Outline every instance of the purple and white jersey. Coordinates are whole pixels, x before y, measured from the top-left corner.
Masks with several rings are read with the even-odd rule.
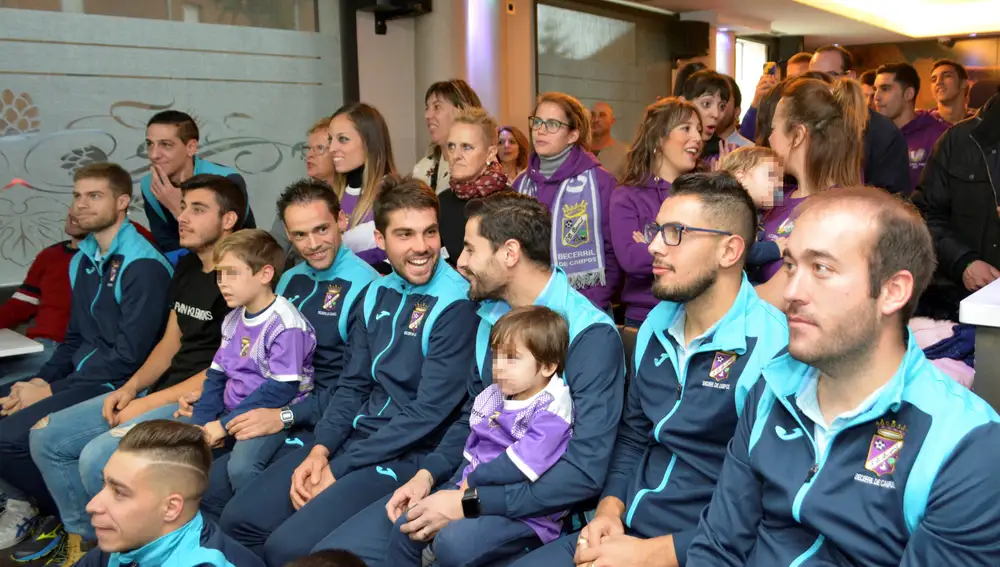
[[[225,410],[233,410],[247,397],[268,380],[284,382],[299,382],[298,393],[293,403],[300,401],[312,390],[314,372],[312,361],[316,345],[315,331],[306,318],[285,297],[277,296],[275,300],[267,309],[251,318],[247,318],[245,308],[234,309],[226,317],[222,326],[222,343],[211,364],[212,369],[225,373],[227,378],[224,395]]]
[[[498,385],[492,384],[476,397],[470,419],[470,433],[463,455],[469,463],[463,472],[462,483],[477,466],[506,453],[509,459],[531,482],[535,481],[558,461],[565,452],[572,432],[573,404],[569,389],[561,377],[555,376],[543,390],[525,401],[506,399]],[[530,526],[545,544],[560,536],[562,513],[549,516],[522,520]]]

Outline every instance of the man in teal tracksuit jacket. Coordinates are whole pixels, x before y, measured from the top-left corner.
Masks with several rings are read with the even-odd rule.
[[[421,500],[413,498],[401,505],[422,511],[424,521],[432,517],[449,522],[436,535],[435,548],[440,564],[487,564],[525,551],[541,543],[522,536],[494,548],[479,545],[478,530],[490,530],[489,517],[528,518],[565,511],[598,495],[604,482],[622,406],[625,366],[621,340],[611,318],[570,286],[564,271],[550,268],[550,243],[551,219],[547,208],[532,197],[507,193],[488,196],[470,216],[465,233],[466,250],[458,260],[459,270],[471,280],[470,297],[482,301],[479,311],[481,321],[475,335],[475,359],[464,373],[470,394],[462,414],[406,486],[397,491],[394,499],[415,486],[426,496],[436,485],[440,491]],[[464,446],[469,434],[469,417],[475,397],[492,383],[492,352],[488,347],[492,325],[511,308],[530,304],[546,306],[564,315],[569,323],[570,341],[564,376],[572,394],[576,418],[566,452],[556,465],[532,483],[505,454],[479,467],[468,479],[470,489],[465,493],[459,490],[454,474],[460,475]],[[386,511],[389,496],[360,512],[327,537],[315,549],[348,549],[362,557],[370,566],[384,562],[389,539],[400,535]],[[457,517],[441,517],[439,505],[452,508],[465,496],[475,499],[484,523],[462,518],[460,504]],[[492,262],[517,240],[517,258],[511,267]],[[405,513],[396,522],[406,523]]]
[[[305,446],[273,464],[227,504],[220,521],[224,530],[275,567],[307,554],[317,542],[355,512],[394,490],[415,473],[423,456],[432,451],[457,416],[466,396],[465,375],[453,369],[471,366],[477,320],[475,304],[467,299],[468,282],[440,257],[436,195],[422,181],[407,180],[385,182],[375,206],[375,226],[383,238],[394,273],[372,282],[352,310],[350,353],[335,390],[315,431],[315,444]],[[289,498],[293,488],[292,476],[315,460],[320,461],[335,481],[299,507]],[[424,280],[414,279],[412,266],[418,261]]]
[[[996,473],[996,455],[1000,453],[1000,417],[985,402],[934,368],[904,326],[934,271],[932,242],[925,224],[912,206],[871,188],[843,189],[820,196],[799,217],[785,252],[789,278],[785,294],[790,335],[789,352],[764,369],[763,379],[749,394],[714,495],[688,553],[688,567],[747,566],[751,567],[1000,565],[1000,482]]]

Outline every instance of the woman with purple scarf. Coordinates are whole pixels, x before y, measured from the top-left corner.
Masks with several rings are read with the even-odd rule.
[[[377,109],[364,103],[354,103],[342,107],[334,114],[329,126],[330,143],[329,150],[334,164],[333,189],[340,200],[342,212],[346,218],[342,218],[343,243],[362,259],[383,273],[388,273],[391,269],[386,260],[385,252],[376,245],[374,237],[375,230],[372,207],[383,179],[386,175],[395,173],[395,168],[388,129],[384,119]]]
[[[652,295],[652,258],[643,234],[646,225],[654,222],[663,201],[668,196],[672,183],[677,177],[694,169],[703,145],[700,116],[694,104],[680,98],[668,97],[649,105],[627,157],[627,170],[620,187],[613,192],[610,202],[610,221],[612,242],[616,256],[624,274],[622,302],[625,306],[625,326],[638,328],[658,301]]]
[[[571,285],[600,309],[608,311],[620,279],[620,269],[611,243],[609,215],[610,199],[617,183],[615,179],[588,150],[591,134],[588,111],[578,100],[564,93],[545,93],[539,97],[534,114],[529,118],[533,147],[528,169],[515,180],[514,190],[536,198],[550,210],[553,218],[552,245],[552,264],[565,272]]]

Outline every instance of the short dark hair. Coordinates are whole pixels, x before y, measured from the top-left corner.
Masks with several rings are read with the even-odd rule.
[[[569,346],[569,336],[568,325],[564,317],[546,306],[530,305],[511,310],[499,318],[492,328],[490,335],[490,346],[496,355],[507,349],[512,350],[515,342],[519,340],[533,356],[539,364],[551,364],[555,366],[557,376],[564,370],[566,357]]]
[[[341,204],[333,188],[325,182],[308,177],[296,181],[286,187],[281,194],[276,204],[278,216],[283,222],[287,208],[292,205],[305,205],[317,201],[324,202],[335,219],[339,217],[341,210]]]
[[[147,128],[155,124],[176,126],[178,138],[185,144],[191,140],[199,140],[200,136],[198,127],[195,121],[189,114],[175,110],[165,110],[154,115],[147,123]]]
[[[428,87],[424,97],[425,103],[429,99],[431,95],[437,95],[451,104],[460,110],[469,107],[482,107],[481,101],[474,89],[465,81],[461,79],[450,79],[452,80],[435,82]]]
[[[707,69],[707,67],[704,63],[698,62],[689,62],[683,66],[677,71],[674,82],[673,96],[679,97],[683,96],[684,85],[689,77],[696,72]]]
[[[489,241],[494,251],[508,241],[513,240],[518,242],[525,257],[537,265],[547,267],[551,265],[551,241],[552,221],[549,209],[533,197],[509,191],[501,191],[483,198],[470,201],[466,208],[467,219],[478,218],[480,222],[479,227],[479,235]]]
[[[234,180],[228,177],[212,174],[198,174],[181,183],[179,189],[185,194],[189,191],[197,189],[204,189],[213,193],[223,215],[230,212],[236,213],[237,221],[232,230],[236,231],[241,229],[245,220],[247,206],[246,199],[243,192]]]
[[[874,87],[876,76],[876,70],[868,70],[860,75],[859,80],[863,85]]]
[[[964,65],[951,59],[943,58],[935,61],[932,65],[931,72],[942,66],[952,66],[959,77],[961,81],[967,81],[969,77],[967,70]]]
[[[936,269],[936,260],[932,238],[926,223],[914,205],[879,188],[866,186],[840,188],[819,193],[803,203],[802,210],[795,212],[799,216],[814,207],[847,204],[860,205],[872,214],[875,226],[868,259],[870,297],[878,298],[882,285],[893,275],[901,271],[908,271],[913,277],[913,294],[905,306],[900,310],[901,326],[905,337],[905,328],[915,311],[921,295],[926,290]]]
[[[86,165],[78,169],[74,172],[73,179],[74,183],[84,179],[101,179],[107,182],[113,194],[116,198],[124,195],[133,196],[133,183],[131,175],[123,168],[117,164],[108,162],[99,162]]]
[[[681,175],[675,181],[671,189],[671,197],[690,195],[698,198],[711,221],[715,224],[713,228],[730,232],[744,239],[745,247],[742,259],[744,260],[756,239],[757,229],[757,213],[756,206],[749,194],[737,180],[729,173],[720,171],[709,173],[698,172]]]
[[[876,72],[877,75],[886,74],[892,74],[894,82],[899,83],[904,91],[908,88],[914,89],[914,103],[920,88],[920,78],[916,69],[908,63],[901,62],[897,63],[885,64],[879,67]]]
[[[815,54],[827,52],[835,52],[840,55],[842,62],[842,72],[846,73],[853,70],[854,66],[854,59],[852,54],[847,49],[840,45],[836,44],[831,44],[816,49]]]
[[[172,420],[157,419],[138,423],[124,435],[118,446],[117,451],[137,454],[166,465],[177,465],[180,469],[193,472],[195,481],[193,497],[200,498],[208,487],[212,456],[211,451],[204,438],[204,433],[200,427]]]
[[[736,81],[732,76],[723,74],[723,77],[725,77],[729,83],[731,92],[730,102],[732,102],[735,107],[739,108],[742,104],[742,96],[741,91]]]
[[[284,567],[366,567],[364,561],[354,554],[349,551],[341,549],[334,549],[330,550],[324,550],[315,552],[307,556],[299,558],[286,564]]]
[[[424,182],[409,175],[404,177],[395,174],[385,176],[382,183],[379,194],[374,203],[373,214],[375,226],[378,231],[385,234],[389,221],[389,215],[398,210],[409,209],[414,210],[433,209],[436,216],[439,216],[439,199],[433,190]]]
[[[685,82],[683,86],[682,96],[689,101],[693,101],[697,98],[703,95],[713,95],[718,93],[723,100],[728,101],[731,95],[729,80],[722,74],[707,69],[693,73]]]

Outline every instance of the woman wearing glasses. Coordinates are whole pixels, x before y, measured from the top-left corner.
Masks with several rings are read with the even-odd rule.
[[[458,112],[467,108],[482,106],[478,95],[463,79],[454,79],[431,84],[425,95],[425,121],[431,141],[430,153],[413,167],[413,177],[422,180],[439,194],[448,189],[450,185],[450,170],[446,151],[447,139],[455,116]]]
[[[353,103],[340,108],[333,116],[329,124],[330,153],[334,164],[332,187],[340,200],[342,213],[341,228],[344,232],[343,243],[361,258],[384,273],[390,271],[384,251],[376,245],[374,235],[375,228],[372,208],[383,179],[387,175],[396,173],[388,129],[384,119],[377,109],[364,103]]]
[[[698,112],[693,103],[679,98],[671,97],[657,101],[646,108],[645,115],[627,156],[627,169],[621,185],[612,195],[610,202],[610,217],[611,236],[615,254],[624,274],[622,302],[625,306],[625,325],[638,328],[658,301],[652,295],[651,287],[653,282],[652,257],[648,249],[648,239],[644,233],[647,225],[653,223],[664,200],[668,195],[672,184],[677,177],[694,169],[703,145],[701,124]]]
[[[610,198],[617,182],[588,150],[591,134],[588,112],[578,100],[564,93],[547,93],[540,96],[533,115],[529,119],[534,150],[529,159],[529,167],[514,183],[515,191],[535,197],[550,209],[553,219],[551,242],[552,263],[565,272],[571,285],[602,310],[608,310],[620,279],[620,271],[610,238],[609,210]]]

